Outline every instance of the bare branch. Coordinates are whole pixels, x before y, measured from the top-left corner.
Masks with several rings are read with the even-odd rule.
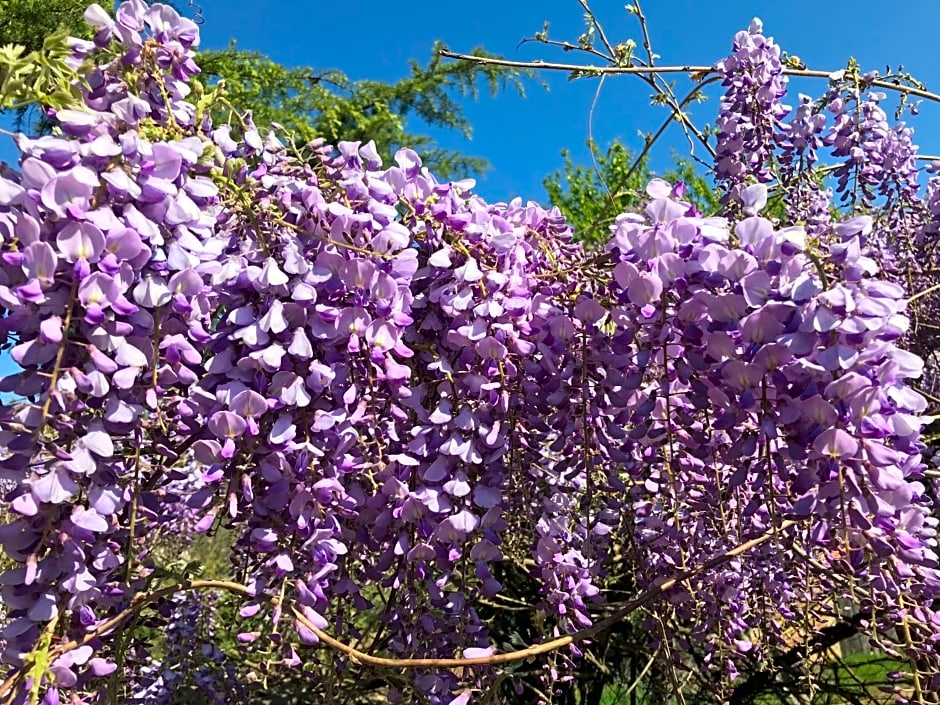
[[[713,67],[696,65],[666,66],[632,66],[628,67],[612,66],[597,66],[559,63],[538,60],[532,61],[517,61],[502,59],[495,59],[442,50],[441,55],[450,59],[526,69],[562,71],[580,74],[588,76],[640,74],[644,75],[678,73],[689,73],[693,80],[699,82],[714,71]],[[869,84],[876,87],[940,103],[940,95],[920,88],[876,79]],[[831,79],[834,72],[786,67],[781,72],[790,76]]]

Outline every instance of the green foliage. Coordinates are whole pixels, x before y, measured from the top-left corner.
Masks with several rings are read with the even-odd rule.
[[[83,20],[83,14],[89,2],[85,0],[0,0],[0,47],[12,44],[23,46],[26,54],[43,49],[46,39],[61,27],[67,27],[73,36],[87,36],[88,29]]]
[[[606,238],[607,228],[617,215],[637,203],[648,175],[647,162],[643,161],[631,172],[632,159],[626,147],[616,139],[603,154],[595,143],[589,140],[588,146],[593,156],[596,166],[575,165],[567,148],[562,151],[565,166],[543,180],[550,202],[558,207],[565,215],[579,240],[593,246],[601,244]]]
[[[615,140],[604,153],[592,140],[587,143],[595,162],[589,166],[575,164],[567,150],[563,150],[564,164],[563,169],[550,174],[543,182],[550,201],[560,209],[568,219],[577,239],[594,248],[606,242],[609,235],[609,227],[622,212],[633,210],[646,199],[645,186],[654,175],[650,172],[647,159],[636,160],[619,140]],[[718,204],[713,188],[706,178],[697,172],[692,161],[675,156],[674,167],[663,174],[663,178],[670,182],[683,181],[686,185],[686,197],[702,212],[708,214],[717,210]]]
[[[47,37],[62,27],[67,28],[73,37],[91,38],[91,29],[84,21],[83,16],[86,9],[94,0],[0,0],[0,47],[10,44],[23,45],[26,53],[41,50]],[[178,4],[170,0],[158,0],[164,3],[179,8]],[[99,0],[99,4],[107,8],[111,6],[111,2]],[[150,5],[157,0],[146,0]]]
[[[423,161],[439,175],[448,176],[481,171],[486,165],[485,160],[440,148],[431,137],[410,132],[407,123],[411,116],[431,127],[457,131],[470,138],[471,127],[456,97],[478,97],[482,85],[493,94],[510,86],[523,94],[522,73],[505,67],[446,61],[440,56],[441,45],[437,43],[426,66],[412,60],[409,75],[395,83],[368,80],[354,81],[337,69],[288,68],[257,52],[241,51],[232,46],[224,51],[208,51],[200,54],[198,62],[210,81],[222,84],[230,102],[234,105],[251,110],[255,123],[262,127],[279,123],[303,142],[320,136],[333,145],[341,140],[374,140],[384,158],[400,147],[410,147],[421,153]],[[475,55],[487,55],[480,48]],[[218,118],[229,119],[223,112]]]
[[[885,705],[896,702],[896,696],[881,690],[899,682],[892,674],[909,673],[910,665],[906,662],[896,660],[879,652],[869,650],[844,656],[830,650],[821,657],[804,663],[800,667],[784,673],[752,700],[746,700],[753,705]],[[605,687],[599,705],[707,705],[722,700],[706,683],[700,688],[688,688],[682,699],[670,698],[664,701],[657,699],[653,678],[640,679],[635,684],[628,678]]]
[[[40,49],[27,52],[23,45],[5,44],[0,43],[0,110],[21,110],[38,103],[58,108],[78,107],[81,103],[81,98],[75,81],[77,74],[65,61],[72,55],[68,45],[68,30],[63,27],[46,37]]]

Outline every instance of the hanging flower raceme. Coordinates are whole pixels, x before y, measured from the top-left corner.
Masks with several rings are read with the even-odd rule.
[[[179,335],[204,333],[211,312],[201,276],[192,268],[215,224],[216,187],[195,168],[204,146],[198,136],[156,141],[145,136],[116,112],[63,110],[55,116],[63,136],[19,140],[21,170],[15,182],[5,178],[3,249],[3,335],[14,343],[13,358],[24,371],[4,379],[4,388],[24,401],[3,407],[3,476],[17,484],[7,499],[13,520],[3,528],[3,547],[20,566],[5,573],[10,619],[4,628],[5,662],[18,665],[56,628],[75,636],[127,604],[148,573],[129,568],[139,550],[147,513],[160,520],[160,500],[154,491],[173,479],[178,435],[172,431],[180,392],[202,374],[200,354]],[[114,671],[114,664],[99,655],[77,659],[69,652],[54,662],[51,686],[82,689],[87,679]],[[125,6],[122,22],[154,27],[157,15],[171,21],[175,13],[141,4]],[[104,90],[123,86],[119,77],[102,70],[95,74]],[[140,44],[139,35],[125,34],[127,44]],[[161,354],[175,338],[180,338],[177,349]]]
[[[655,185],[646,218],[622,216],[610,246],[617,262],[612,290],[620,304],[609,312],[619,336],[630,335],[635,356],[623,371],[632,393],[628,407],[637,410],[628,427],[626,451],[633,488],[632,543],[640,555],[655,557],[640,574],[648,586],[694,564],[694,557],[731,547],[752,535],[776,527],[780,537],[743,561],[728,564],[690,580],[687,592],[667,597],[680,623],[710,623],[708,650],[721,652],[720,640],[733,652],[773,651],[800,601],[811,611],[802,564],[810,554],[829,571],[814,577],[824,593],[852,580],[879,609],[889,609],[904,597],[922,604],[938,589],[934,518],[920,478],[921,458],[917,441],[926,401],[906,385],[921,372],[922,362],[895,345],[907,327],[901,288],[876,278],[877,265],[861,254],[860,240],[871,219],[858,218],[836,225],[843,242],[813,254],[802,228],[776,229],[770,221],[753,214],[730,228],[723,220],[689,217],[688,205],[671,200],[667,186]],[[749,635],[760,625],[766,637],[756,646]],[[805,554],[793,553],[792,545],[804,546]]]
[[[785,96],[787,80],[782,71],[780,47],[763,34],[763,23],[755,17],[746,31],[736,33],[731,55],[715,64],[715,70],[723,77],[722,84],[727,89],[721,100],[716,126],[718,130],[715,154],[715,173],[726,199],[739,200],[741,191],[752,178],[763,184],[775,179],[772,154],[776,132],[790,108],[779,101]]]

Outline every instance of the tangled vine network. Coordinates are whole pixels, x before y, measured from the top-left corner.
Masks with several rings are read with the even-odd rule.
[[[631,614],[647,626],[650,647],[714,684],[717,700],[733,699],[743,664],[774,664],[798,636],[809,644],[823,624],[851,620],[880,648],[908,665],[892,690],[899,702],[930,702],[940,694],[940,594],[935,513],[925,436],[934,328],[927,326],[940,211],[940,177],[931,177],[922,197],[911,129],[887,119],[876,75],[834,74],[823,97],[785,105],[787,82],[780,50],[756,21],[734,38],[733,53],[708,69],[724,86],[713,152],[724,213],[703,215],[684,199],[683,185],[652,180],[643,211],[619,215],[603,252],[583,251],[558,211],[519,201],[487,204],[468,181],[440,182],[405,148],[386,166],[371,143],[295,144],[284,134],[263,134],[232,105],[224,122],[224,93],[197,83],[198,26],[167,6],[129,0],[111,15],[95,4],[85,13],[95,38],[70,44],[82,75],[83,106],[50,112],[55,135],[18,139],[19,164],[0,173],[0,334],[19,370],[0,381],[0,477],[5,484],[1,703],[170,702],[174,676],[159,666],[220,591],[239,597],[244,652],[264,652],[269,669],[298,669],[319,658],[339,673],[370,667],[388,673],[388,701],[460,705],[492,699],[496,682],[513,682],[512,664],[535,658],[546,679],[563,678],[595,636]],[[501,593],[500,564],[520,555],[538,587],[543,640],[511,651],[497,643],[480,606]],[[215,580],[167,570],[154,548],[154,536],[190,537],[221,528],[232,533],[235,580]],[[209,641],[199,682],[222,703],[237,698],[236,672]],[[636,594],[605,603],[604,578],[615,555],[632,565]],[[170,619],[168,641],[158,655],[133,626],[154,610]],[[772,216],[767,202],[783,193],[784,212]],[[681,655],[694,646],[703,657],[691,663]]]

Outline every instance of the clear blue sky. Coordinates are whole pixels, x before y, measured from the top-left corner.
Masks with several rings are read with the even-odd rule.
[[[345,0],[199,0],[206,20],[202,27],[204,46],[219,48],[235,37],[241,48],[258,50],[285,64],[340,68],[352,77],[392,81],[405,75],[409,58],[426,59],[436,38],[458,52],[480,45],[509,59],[571,61],[579,57],[532,43],[516,48],[520,40],[539,30],[547,19],[552,38],[574,40],[583,28],[583,12],[577,0],[476,0],[472,2]],[[940,3],[935,0],[899,0],[889,3],[866,0],[759,2],[739,0],[647,0],[644,4],[655,49],[664,64],[711,64],[729,51],[734,31],[745,28],[755,14],[764,21],[765,30],[786,50],[801,57],[810,67],[836,70],[853,54],[866,70],[902,65],[936,91],[940,89],[940,50],[928,34],[940,24]],[[566,146],[582,161],[588,158],[583,145],[588,133],[588,117],[597,84],[595,79],[568,82],[565,76],[542,74],[549,91],[532,82],[524,100],[508,93],[466,107],[475,132],[469,144],[458,135],[438,136],[444,144],[487,158],[493,166],[479,186],[488,199],[503,199],[516,195],[543,200],[542,177],[561,165],[560,150]],[[603,145],[618,135],[628,144],[641,145],[636,133],[655,129],[666,116],[665,108],[649,108],[649,89],[635,77],[623,76],[606,80],[594,118],[594,137]],[[613,42],[630,37],[640,40],[636,21],[624,11],[624,1],[595,0],[592,6]],[[922,153],[940,154],[940,130],[930,128],[940,122],[940,105],[925,107],[915,124]],[[673,130],[653,163],[667,165],[670,145],[685,148],[683,134]],[[714,99],[693,109],[700,124],[710,121],[717,106]],[[825,90],[824,80],[791,85],[791,90],[817,94]]]
[[[585,25],[578,0],[475,0],[471,2],[347,0],[201,0],[203,46],[223,49],[234,38],[241,48],[262,51],[281,63],[342,70],[352,77],[392,81],[406,75],[408,59],[426,60],[436,38],[459,52],[480,45],[509,59],[571,61],[583,58],[534,44],[516,45],[550,22],[552,38],[574,41]],[[810,67],[836,70],[853,54],[865,70],[901,64],[930,87],[940,91],[940,51],[928,32],[940,25],[940,3],[935,0],[899,0],[890,4],[870,0],[773,3],[738,0],[648,0],[645,4],[654,48],[663,64],[710,64],[728,52],[732,36],[756,15],[763,19],[766,31],[786,50],[801,57]],[[509,92],[465,106],[475,130],[469,143],[458,134],[434,134],[444,145],[487,158],[492,166],[478,187],[490,199],[507,199],[517,195],[543,201],[542,177],[561,166],[560,150],[567,146],[579,161],[587,161],[588,118],[597,83],[593,78],[569,82],[564,75],[541,73],[548,90],[531,80],[525,100]],[[634,76],[608,77],[594,115],[594,137],[604,146],[617,135],[634,148],[641,143],[637,132],[654,130],[666,116],[666,109],[649,107],[649,89]],[[593,7],[612,41],[639,37],[636,21],[623,10],[624,1],[594,0]],[[940,120],[940,105],[924,105],[921,115],[914,123],[922,153],[940,154],[940,130],[930,129]],[[654,166],[668,166],[670,148],[686,149],[683,135],[673,128],[654,157]],[[712,120],[717,105],[714,99],[695,107],[692,114],[700,125]],[[791,83],[791,92],[821,93],[825,82]],[[0,159],[16,158],[9,139],[0,136]]]

